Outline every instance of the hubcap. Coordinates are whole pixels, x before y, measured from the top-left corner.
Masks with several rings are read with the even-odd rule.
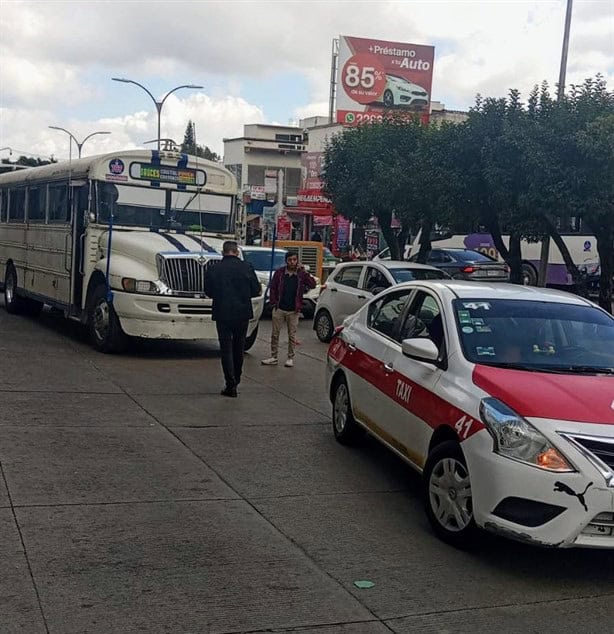
[[[345,384],[341,383],[337,388],[335,395],[334,406],[334,424],[335,428],[338,433],[343,433],[347,422],[348,414],[349,400],[347,388]]]
[[[330,330],[329,321],[328,317],[324,313],[318,317],[318,319],[316,327],[318,335],[322,338],[327,338]]]
[[[110,316],[109,304],[103,299],[101,299],[95,308],[93,318],[94,331],[98,339],[102,341],[106,338],[109,330]]]
[[[460,532],[470,524],[472,517],[472,501],[470,480],[466,467],[458,460],[454,458],[444,458],[435,465],[429,481],[429,499],[431,508],[437,520],[444,529],[453,532]]]

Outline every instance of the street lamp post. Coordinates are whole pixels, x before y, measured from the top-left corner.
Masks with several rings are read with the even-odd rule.
[[[143,89],[149,96],[155,104],[157,112],[157,146],[158,152],[160,149],[161,125],[161,114],[162,108],[167,98],[173,93],[183,88],[190,89],[202,89],[203,86],[191,84],[181,85],[174,88],[167,93],[166,94],[161,101],[157,101],[151,92],[144,86],[136,81],[124,78],[119,78],[113,77],[112,80],[124,83],[131,83]]]
[[[557,91],[557,100],[560,101],[564,98],[569,43],[572,12],[573,0],[567,0],[565,23],[560,64],[559,79]],[[546,287],[550,245],[550,237],[548,236],[542,240],[540,256],[540,260],[538,276],[538,286],[542,287]]]
[[[81,158],[82,147],[87,140],[95,135],[102,134],[110,134],[110,131],[97,131],[90,134],[83,139],[80,143],[75,136],[69,131],[61,127],[55,126],[47,126],[51,129],[63,131],[69,135],[70,139],[69,155],[71,158],[72,150],[71,152],[72,145],[72,141],[74,141],[78,149],[78,157]]]

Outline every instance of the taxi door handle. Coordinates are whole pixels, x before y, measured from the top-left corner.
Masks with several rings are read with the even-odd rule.
[[[392,364],[391,363],[387,363],[383,365],[384,371],[387,373],[392,373],[394,370],[394,368]]]
[[[366,299],[368,298],[364,295],[358,295],[358,297],[357,295],[358,299]]]
[[[357,346],[355,344],[351,343],[347,343],[347,348],[352,352],[353,352],[357,350]]]
[[[331,292],[338,292],[338,290],[336,288],[332,287],[330,289]]]

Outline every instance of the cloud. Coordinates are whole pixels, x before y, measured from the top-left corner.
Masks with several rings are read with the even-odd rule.
[[[0,103],[3,119],[0,123],[0,143],[61,154],[66,143],[46,127],[51,122],[86,134],[93,129],[108,129],[114,134],[89,140],[87,149],[133,147],[156,136],[156,117],[153,105],[138,101],[133,94],[120,92],[107,78],[124,75],[143,81],[158,97],[166,87],[189,81],[202,82],[207,88],[203,92],[172,95],[163,106],[162,134],[181,141],[188,117],[195,121],[199,140],[221,154],[222,137],[241,135],[243,123],[265,121],[264,111],[281,120],[327,113],[332,39],[340,34],[436,45],[433,98],[444,102],[448,108],[467,109],[477,92],[498,97],[514,86],[527,95],[533,85],[547,79],[553,87],[558,77],[565,8],[564,0],[418,1],[349,2],[317,0],[307,3],[289,2],[183,1],[145,3],[133,0],[25,1],[3,1],[0,16]],[[614,82],[614,0],[575,2],[572,24],[567,84],[578,83],[600,71]],[[303,105],[293,101],[271,104],[258,89],[258,79],[266,79],[269,86],[276,77],[296,77],[308,87]]]
[[[187,121],[192,120],[195,126],[197,144],[206,145],[219,154],[223,154],[223,138],[243,135],[243,124],[264,122],[264,114],[261,109],[243,99],[231,96],[212,98],[202,94],[193,94],[183,100],[173,95],[165,103],[162,113],[161,138],[173,138],[179,145],[183,140]],[[146,142],[157,138],[157,116],[154,110],[134,112],[120,117],[110,117],[91,120],[73,120],[60,124],[80,141],[93,131],[110,131],[110,135],[97,135],[88,140],[83,147],[83,156],[139,147]],[[53,114],[48,110],[27,110],[10,108],[0,110],[0,137],[2,144],[17,149],[19,153],[28,152],[47,157],[51,155],[67,160],[69,137],[63,132],[49,129],[46,125],[41,126],[41,122],[53,121]],[[145,147],[156,147],[152,144]]]

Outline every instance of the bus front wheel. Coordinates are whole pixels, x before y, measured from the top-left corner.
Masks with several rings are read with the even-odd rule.
[[[4,295],[6,311],[11,314],[18,314],[22,312],[24,307],[24,299],[18,296],[17,272],[12,264],[7,267],[4,284]]]
[[[88,316],[88,328],[92,345],[101,352],[108,353],[120,352],[126,346],[126,336],[122,329],[118,318],[112,303],[108,301],[106,286],[101,284],[94,289],[89,303]]]

